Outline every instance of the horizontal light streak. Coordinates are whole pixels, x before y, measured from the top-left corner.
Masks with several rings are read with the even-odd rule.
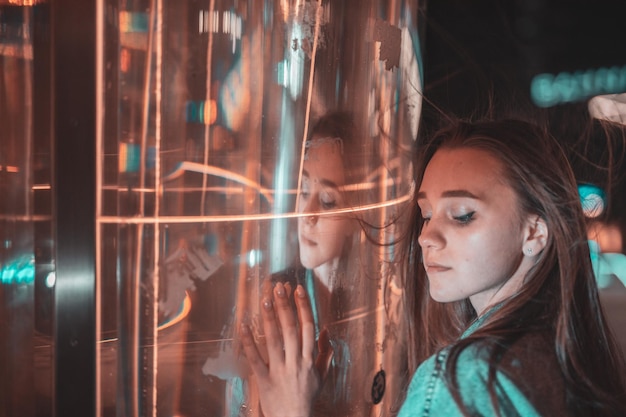
[[[37,222],[48,221],[52,220],[52,215],[27,215],[23,214],[19,215],[4,215],[0,214],[0,221],[5,221],[28,222]]]
[[[97,223],[104,224],[169,224],[210,223],[227,222],[268,220],[303,217],[310,216],[312,213],[301,213],[292,212],[288,213],[273,213],[226,215],[194,216],[171,216],[149,217],[144,216],[138,217],[102,216],[96,218]],[[370,204],[352,208],[346,208],[315,214],[319,216],[335,216],[341,214],[369,211],[401,204],[412,199],[411,195],[405,196],[379,203]]]

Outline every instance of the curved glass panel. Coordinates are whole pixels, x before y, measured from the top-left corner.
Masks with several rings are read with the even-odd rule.
[[[259,1],[193,0],[181,1],[107,1],[104,40],[104,120],[98,159],[98,284],[101,336],[99,343],[100,406],[103,415],[260,416],[256,386],[240,348],[237,328],[248,323],[262,347],[264,337],[259,312],[262,292],[278,281],[305,285],[314,305],[318,331],[327,328],[335,354],[315,414],[327,416],[392,415],[400,396],[404,334],[400,320],[402,291],[395,279],[393,246],[384,246],[393,239],[412,193],[411,146],[417,131],[421,108],[420,41],[417,30],[417,1]]]
[[[51,213],[52,207],[50,192],[51,176],[51,149],[49,127],[49,67],[47,63],[50,51],[48,38],[49,16],[47,5],[40,1],[0,1],[0,335],[0,416],[14,416],[52,415],[52,358],[50,352],[52,340],[52,302],[54,282],[54,270]]]

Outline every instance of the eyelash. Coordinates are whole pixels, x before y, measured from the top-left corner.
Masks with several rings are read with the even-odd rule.
[[[322,198],[320,198],[320,204],[323,210],[330,210],[336,208],[338,205],[336,198],[331,201],[326,201]],[[305,201],[309,199],[310,197],[310,192],[306,191],[302,191],[301,194],[301,198]]]
[[[466,225],[472,222],[473,221],[473,217],[475,214],[474,210],[473,211],[466,214],[459,216],[454,216],[453,219],[457,222],[462,225]],[[430,220],[430,217],[423,216],[423,222],[426,223]]]
[[[474,213],[473,211],[466,214],[459,216],[454,217],[455,220],[459,223],[463,225],[466,225],[470,223],[473,219],[475,212]]]
[[[328,202],[323,200],[321,202],[323,208],[326,210],[332,209],[336,207],[337,206],[337,202],[334,200]]]

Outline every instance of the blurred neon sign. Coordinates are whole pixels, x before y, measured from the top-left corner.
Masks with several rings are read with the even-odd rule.
[[[147,13],[138,12],[120,11],[119,14],[119,22],[120,32],[125,33],[143,33],[148,32],[149,26],[149,18]]]
[[[619,67],[614,66],[571,72],[561,72],[555,75],[547,73],[537,74],[531,81],[531,98],[538,107],[550,107],[558,104],[579,101],[598,94],[619,93],[626,91],[626,66]]]
[[[0,283],[5,285],[16,284],[28,284],[33,282],[35,277],[35,261],[33,256],[22,256],[4,265],[0,265]]]

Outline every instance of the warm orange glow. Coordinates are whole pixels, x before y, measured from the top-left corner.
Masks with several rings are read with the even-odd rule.
[[[596,241],[600,247],[600,251],[604,253],[621,253],[623,246],[623,239],[621,230],[619,226],[614,224],[605,224],[601,222],[593,222],[588,228],[588,239]]]
[[[33,5],[46,3],[48,1],[40,0],[10,0],[7,2],[11,5],[24,6],[31,6]],[[2,3],[0,0],[0,4]]]
[[[4,166],[0,165],[0,172],[4,170],[5,171],[11,173],[18,173],[19,171],[19,167],[15,166],[8,166],[10,165]]]
[[[293,218],[296,218],[311,215],[307,213],[288,212],[286,213],[270,213],[248,214],[217,215],[195,216],[160,216],[156,217],[140,216],[127,217],[115,216],[100,216],[95,219],[100,224],[179,224],[202,223],[229,222],[254,221],[258,221]],[[411,199],[411,194],[401,197],[385,201],[385,202],[363,205],[352,208],[346,208],[320,213],[320,216],[334,216],[342,214],[363,212],[403,204]]]
[[[130,54],[126,48],[122,48],[120,54],[120,70],[125,73],[126,71],[127,73],[130,67],[130,61],[131,57]]]
[[[205,102],[206,103],[204,107],[204,123],[207,124],[211,124],[215,123],[217,116],[217,108],[216,104],[214,100],[210,100]]]

